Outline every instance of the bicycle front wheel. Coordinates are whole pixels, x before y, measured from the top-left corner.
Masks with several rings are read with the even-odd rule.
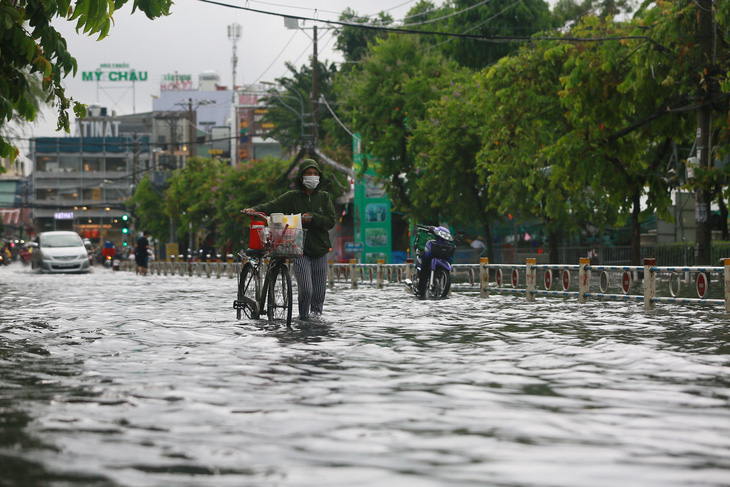
[[[270,321],[285,321],[287,328],[291,327],[293,294],[292,293],[292,283],[289,270],[286,265],[282,264],[271,269],[268,290],[268,302],[267,313]]]
[[[249,318],[258,319],[260,314],[258,307],[258,302],[257,281],[254,268],[250,263],[246,263],[243,268],[239,277],[237,303],[236,309],[237,311],[237,319],[241,319],[242,314]]]

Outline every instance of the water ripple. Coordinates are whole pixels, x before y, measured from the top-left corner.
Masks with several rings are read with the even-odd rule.
[[[721,310],[665,305],[650,314],[634,303],[591,302],[583,305],[560,298],[541,298],[530,304],[520,297],[458,293],[440,302],[416,301],[402,289],[339,288],[329,293],[323,320],[286,330],[263,321],[236,321],[231,307],[236,280],[132,275],[100,269],[83,276],[42,276],[15,265],[0,269],[0,470],[12,472],[0,485],[199,486],[455,486],[727,486],[730,467],[730,353],[728,317]]]

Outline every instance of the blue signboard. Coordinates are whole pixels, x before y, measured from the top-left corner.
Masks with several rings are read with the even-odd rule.
[[[364,248],[363,243],[361,242],[346,242],[345,245],[345,251],[348,253],[358,253],[363,252]]]

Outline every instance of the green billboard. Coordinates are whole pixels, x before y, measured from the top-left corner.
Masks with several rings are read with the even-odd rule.
[[[375,263],[379,260],[383,260],[387,263],[391,262],[392,243],[391,238],[391,203],[383,186],[375,182],[376,173],[373,168],[379,163],[368,158],[367,168],[363,174],[364,155],[361,151],[361,140],[357,134],[353,138],[353,152],[354,168],[357,175],[363,175],[356,179],[354,190],[354,233],[355,247],[359,252],[359,261],[363,263]]]

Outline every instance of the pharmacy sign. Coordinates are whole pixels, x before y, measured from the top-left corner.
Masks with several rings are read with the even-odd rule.
[[[147,71],[137,71],[134,69],[130,69],[129,64],[125,63],[103,63],[95,71],[82,71],[82,81],[111,82],[126,82],[147,81],[148,77]]]

